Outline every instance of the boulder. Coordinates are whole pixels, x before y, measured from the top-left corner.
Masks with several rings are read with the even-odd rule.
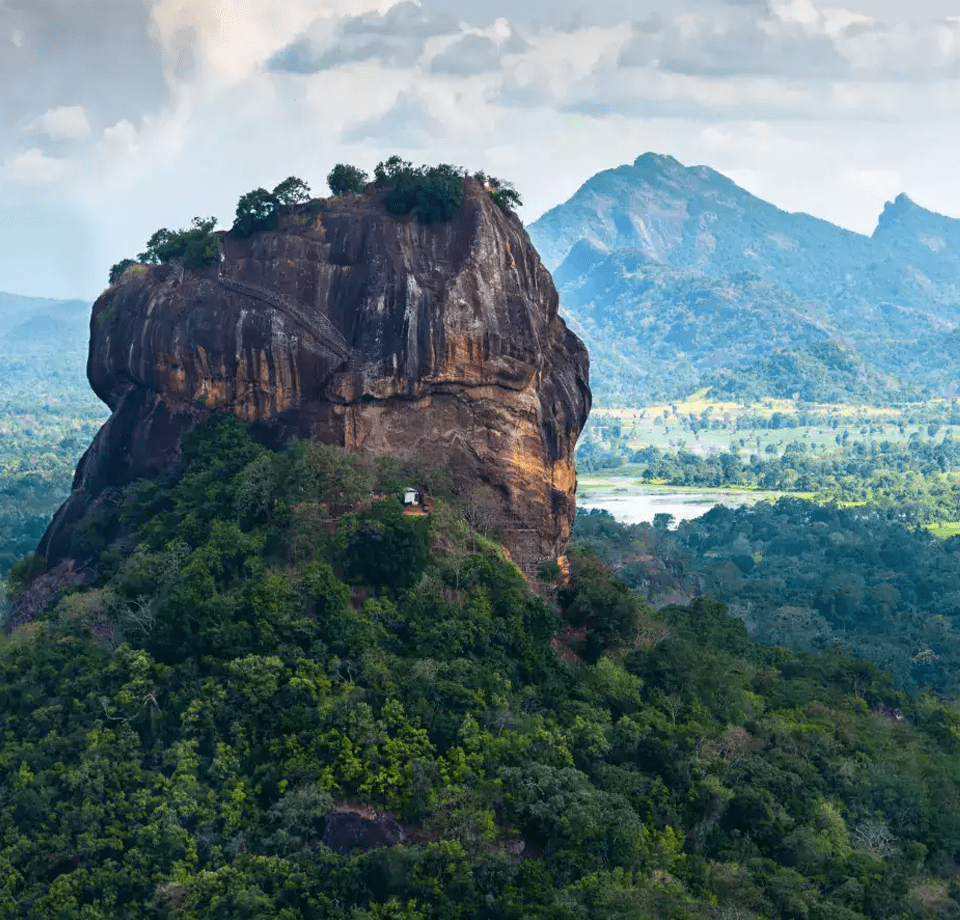
[[[587,351],[559,316],[557,292],[517,216],[501,211],[476,181],[466,179],[463,204],[450,222],[427,225],[388,214],[375,185],[361,195],[318,200],[283,209],[277,228],[244,238],[222,234],[220,264],[193,271],[176,265],[134,266],[109,287],[93,305],[87,374],[91,385],[113,412],[78,465],[71,495],[56,515],[39,548],[50,564],[77,554],[73,530],[95,508],[113,507],[123,485],[158,473],[178,462],[182,434],[215,411],[228,411],[249,424],[258,440],[278,448],[296,437],[309,437],[361,454],[429,457],[450,469],[455,492],[490,486],[502,507],[506,545],[517,560],[528,564],[563,554],[575,512],[574,447],[590,409]]]

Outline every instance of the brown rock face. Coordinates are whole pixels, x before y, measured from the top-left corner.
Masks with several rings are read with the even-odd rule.
[[[557,556],[564,551],[575,510],[574,446],[590,409],[586,348],[557,315],[557,292],[519,220],[500,211],[475,181],[467,179],[463,206],[451,222],[426,226],[387,214],[375,190],[359,197],[314,201],[282,214],[279,229],[244,239],[223,238],[221,265],[194,272],[168,265],[129,271],[97,300],[93,308],[88,376],[93,389],[113,411],[79,465],[72,492],[40,544],[50,563],[69,555],[76,522],[109,508],[123,485],[176,463],[183,433],[214,410],[228,410],[250,425],[260,440],[279,445],[298,435],[338,445],[351,452],[403,457],[425,456],[448,465],[456,490],[490,485],[503,502],[508,548],[525,560]]]

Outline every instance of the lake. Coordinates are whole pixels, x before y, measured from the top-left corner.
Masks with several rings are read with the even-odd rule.
[[[578,495],[577,506],[587,509],[601,508],[609,511],[620,523],[633,524],[653,521],[654,515],[664,513],[673,515],[672,528],[681,521],[697,518],[719,504],[734,508],[753,504],[763,500],[775,500],[778,494],[770,492],[719,490],[679,490],[652,486],[629,486],[626,491],[595,488],[584,485]]]

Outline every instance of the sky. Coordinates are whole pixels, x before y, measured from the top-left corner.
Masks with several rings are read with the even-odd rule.
[[[512,180],[523,196],[526,223],[565,200],[590,176],[650,151],[672,155],[687,165],[709,165],[783,209],[811,213],[858,232],[871,233],[884,203],[902,192],[932,210],[960,218],[960,13],[956,0],[845,0],[826,5],[807,0],[219,0],[0,0],[0,290],[26,295],[93,299],[104,289],[110,264],[141,251],[153,230],[186,227],[194,215],[212,216],[229,227],[239,195],[296,174],[325,195],[325,176],[338,161],[371,170],[394,152],[417,163],[447,162]]]

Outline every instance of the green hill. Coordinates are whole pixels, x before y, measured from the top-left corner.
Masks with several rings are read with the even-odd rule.
[[[473,532],[445,489],[442,471],[346,457],[320,445],[300,444],[279,455],[255,445],[233,417],[216,417],[187,436],[181,470],[126,492],[122,531],[110,542],[90,532],[90,549],[100,548],[98,572],[0,643],[0,915],[12,918],[281,918],[285,920],[539,920],[683,918],[928,918],[960,916],[960,890],[953,880],[960,839],[960,713],[955,705],[903,695],[873,666],[838,653],[798,653],[756,646],[722,605],[707,600],[653,612],[586,551],[571,549],[569,578],[546,566],[536,591],[486,536]],[[407,517],[396,499],[371,501],[370,492],[389,493],[414,475],[431,486],[433,514]],[[42,590],[44,574],[24,590]]]

